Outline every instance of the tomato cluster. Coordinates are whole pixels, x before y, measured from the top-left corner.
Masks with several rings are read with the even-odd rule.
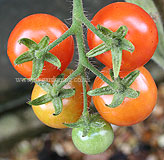
[[[93,96],[93,102],[98,112],[105,119],[99,118],[94,120],[94,124],[102,124],[98,127],[90,125],[90,128],[86,136],[83,136],[84,127],[74,128],[72,132],[72,138],[75,145],[81,152],[88,154],[96,154],[105,151],[111,144],[113,140],[113,131],[109,123],[110,123],[120,126],[126,126],[133,125],[142,121],[148,117],[152,111],[156,103],[157,95],[157,89],[154,81],[150,74],[143,66],[144,64],[148,62],[154,53],[158,43],[158,34],[156,26],[151,17],[141,8],[134,4],[123,2],[117,2],[109,5],[101,9],[93,18],[91,22],[96,28],[98,24],[105,27],[113,32],[117,31],[119,27],[124,26],[128,27],[128,32],[125,37],[128,40],[134,45],[135,49],[133,53],[123,50],[122,56],[121,67],[119,78],[124,79],[128,74],[137,69],[141,72],[130,86],[130,88],[139,92],[140,93],[137,98],[125,97],[122,103],[116,107],[111,108],[106,104],[111,104],[114,95],[101,95]],[[8,42],[8,48],[7,52],[10,60],[15,69],[26,78],[31,78],[33,63],[30,61],[17,65],[13,63],[17,57],[28,51],[27,46],[18,44],[18,40],[22,38],[28,38],[38,43],[41,41],[44,36],[49,36],[51,43],[57,39],[68,30],[66,25],[56,17],[46,14],[35,14],[25,18],[19,22],[11,33]],[[82,115],[83,109],[83,89],[81,76],[77,82],[73,80],[63,87],[65,89],[75,89],[76,92],[74,96],[62,99],[63,108],[60,114],[55,116],[53,114],[55,110],[52,102],[32,106],[34,112],[40,121],[49,126],[55,128],[66,128],[66,124],[77,122]],[[62,73],[64,73],[64,78],[66,78],[74,72],[70,69],[66,69],[72,59],[74,50],[74,44],[73,37],[70,36],[49,51],[50,53],[56,56],[61,62],[61,67],[59,68],[48,62],[44,62],[44,66],[41,74],[39,78],[49,78],[56,77]],[[113,68],[111,50],[95,57],[100,61],[107,66],[103,69],[100,73],[110,80],[113,81],[111,76],[109,70]],[[102,40],[94,33],[90,30],[88,30],[87,37],[89,48],[92,49],[101,44]],[[43,88],[36,84],[33,90],[31,100],[34,100],[48,93]],[[93,84],[93,90],[104,87],[109,85],[97,76]],[[88,107],[90,104],[91,99],[88,95]],[[35,57],[35,50],[31,50],[31,52]],[[54,80],[51,80],[50,84],[53,84]],[[87,91],[89,91],[89,87],[87,83]]]

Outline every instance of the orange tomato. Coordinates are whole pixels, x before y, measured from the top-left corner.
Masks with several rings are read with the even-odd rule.
[[[76,92],[74,96],[68,98],[62,99],[63,104],[63,108],[62,112],[58,116],[54,116],[53,114],[55,111],[52,102],[47,103],[42,105],[34,106],[32,106],[34,112],[40,121],[41,121],[48,126],[54,128],[68,128],[62,123],[73,123],[77,121],[80,117],[82,113],[83,109],[83,95],[82,80],[80,76],[79,76],[70,81],[66,86],[62,87],[66,89],[73,88],[75,88]],[[36,84],[33,89],[32,93],[31,100],[33,100],[41,96],[46,94],[46,90],[45,92],[41,87]],[[74,71],[70,69],[66,69],[64,72],[65,78],[69,76],[69,75]],[[88,95],[88,106],[90,103],[91,99]],[[89,86],[87,83],[87,90],[89,90]]]
[[[157,88],[153,79],[151,75],[144,67],[140,67],[139,69],[140,73],[139,75],[129,88],[131,88],[140,92],[140,95],[136,98],[125,98],[122,104],[115,108],[111,108],[106,106],[105,104],[110,104],[112,101],[113,95],[94,96],[93,99],[94,104],[100,114],[104,119],[110,123],[120,126],[126,126],[133,125],[142,121],[146,119],[151,113],[156,103],[157,97]],[[102,87],[108,85],[98,77],[94,80],[93,89]],[[105,67],[101,72],[106,77],[111,80],[111,78],[109,72],[109,68]],[[120,77],[124,77],[130,72],[120,72]]]

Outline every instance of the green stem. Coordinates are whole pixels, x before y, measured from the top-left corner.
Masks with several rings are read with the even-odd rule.
[[[99,77],[109,85],[114,88],[115,88],[114,84],[107,78],[101,73],[92,65],[91,65],[86,56],[85,52],[85,48],[83,36],[83,30],[82,23],[85,23],[87,26],[89,28],[103,40],[106,40],[106,38],[104,38],[104,35],[96,29],[84,15],[83,11],[82,0],[73,0],[73,22],[71,28],[66,32],[57,40],[50,44],[46,49],[49,50],[51,49],[65,38],[73,34],[76,36],[78,50],[79,56],[79,61],[78,68],[69,76],[55,89],[58,90],[59,90],[70,81],[77,76],[83,73],[85,69],[86,68],[87,68],[93,72],[93,73]]]
[[[62,82],[56,89],[57,90],[59,90],[70,81],[74,78],[81,74],[83,71],[84,73],[84,68],[82,64],[84,59],[86,59],[85,53],[85,49],[83,37],[83,29],[82,24],[81,22],[76,20],[76,16],[79,16],[80,13],[83,13],[82,3],[81,0],[74,0],[73,3],[73,25],[72,23],[73,33],[74,33],[76,37],[78,50],[79,56],[79,61],[78,68]]]
[[[83,114],[82,112],[83,116],[88,117],[89,115],[87,108],[88,106],[87,99],[87,95],[86,82],[86,77],[85,72],[82,72],[81,77],[82,75],[82,79],[83,91],[83,104],[84,102],[83,107],[84,105]]]
[[[45,53],[51,50],[52,49],[64,40],[70,36],[74,34],[74,30],[72,26],[71,28],[70,28],[63,34],[57,39],[46,47],[46,48],[43,49],[42,52]]]
[[[99,31],[98,31],[94,25],[89,21],[85,15],[84,14],[81,18],[81,21],[94,33],[99,37],[102,41],[107,42],[107,40],[105,36]]]
[[[97,76],[109,85],[113,88],[115,88],[115,85],[106,77],[100,72],[99,71],[99,70],[94,67],[89,61],[86,61],[83,65],[91,71]]]
[[[58,91],[63,87],[69,82],[76,77],[81,74],[82,68],[81,64],[79,67],[78,65],[78,68],[71,74],[63,81],[57,86],[56,91]]]
[[[81,18],[84,14],[82,0],[73,0],[73,21],[76,19],[80,20],[78,19]]]
[[[85,71],[85,67],[83,65],[83,61],[84,63],[87,59],[87,58],[85,54],[85,48],[83,34],[83,29],[82,22],[78,20],[77,16],[78,17],[82,15],[80,14],[83,14],[82,1],[80,0],[74,0],[73,3],[74,8],[73,11],[73,24],[76,24],[76,31],[75,33],[77,44],[79,56],[79,66],[82,66],[81,73],[82,78],[83,92],[83,100],[84,102],[83,106],[84,106],[82,115],[84,115],[82,116],[86,119],[86,123],[88,121],[89,115],[87,108],[87,95],[86,82]]]

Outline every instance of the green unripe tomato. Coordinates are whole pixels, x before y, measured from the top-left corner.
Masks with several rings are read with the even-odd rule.
[[[95,121],[96,124],[96,121],[103,123],[105,124],[103,126],[99,128],[100,127],[93,127],[91,126],[87,135],[83,137],[83,128],[74,128],[72,131],[72,138],[73,142],[77,149],[83,153],[90,155],[98,154],[103,152],[107,150],[110,145],[112,144],[114,137],[113,129],[112,129],[111,125],[101,118],[99,118]]]

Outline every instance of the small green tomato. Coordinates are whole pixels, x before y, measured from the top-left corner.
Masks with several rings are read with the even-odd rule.
[[[77,149],[83,153],[90,155],[98,154],[103,152],[107,150],[110,145],[112,144],[114,137],[113,129],[112,129],[111,125],[101,118],[99,118],[94,122],[96,125],[96,122],[100,122],[103,124],[102,127],[96,127],[92,125],[91,124],[88,134],[85,136],[83,136],[83,128],[74,128],[72,131],[72,138],[73,142]]]

